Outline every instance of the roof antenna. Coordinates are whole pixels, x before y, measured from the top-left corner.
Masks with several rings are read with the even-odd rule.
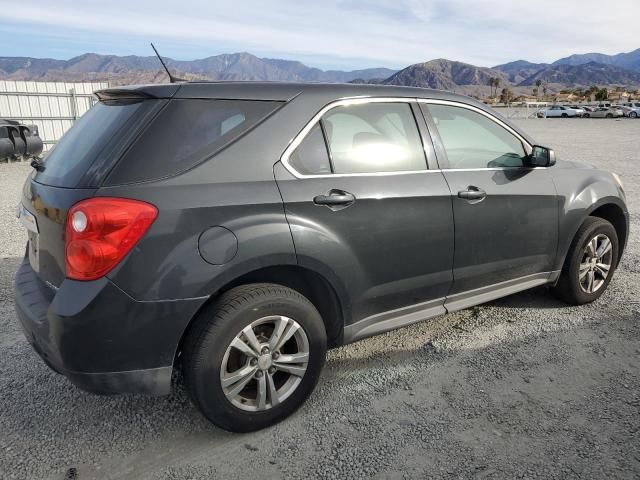
[[[188,81],[187,80],[176,77],[171,73],[164,61],[153,44],[154,43],[150,43],[152,48],[160,61],[164,69],[168,75],[169,77],[170,83],[184,82]]]

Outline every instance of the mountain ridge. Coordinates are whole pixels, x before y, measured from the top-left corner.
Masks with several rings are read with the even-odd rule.
[[[518,92],[527,93],[539,80],[550,90],[596,85],[605,86],[639,86],[640,82],[640,48],[630,52],[613,55],[593,53],[571,55],[550,63],[534,63],[522,59],[491,67],[482,67],[463,62],[441,58],[414,64],[398,71],[382,67],[348,71],[336,70],[324,70],[308,66],[299,61],[273,58],[261,58],[246,52],[216,55],[194,60],[165,59],[169,67],[176,76],[189,80],[254,80],[340,83],[351,82],[377,83],[425,87],[459,91],[469,94],[483,95],[496,92],[490,85],[492,79],[499,79],[499,88],[509,87]],[[67,60],[27,57],[0,57],[0,79],[56,81],[108,81],[115,85],[138,83],[154,83],[167,81],[166,75],[155,56],[123,56],[86,53]]]
[[[261,58],[246,52],[224,54],[193,60],[179,60],[163,57],[169,68],[181,74],[187,74],[199,79],[220,80],[262,80],[346,82],[357,79],[370,80],[374,78],[386,78],[396,71],[384,68],[373,68],[349,71],[333,70],[323,70],[307,66],[297,61],[277,59]],[[30,57],[0,57],[0,78],[20,80],[43,80],[67,78],[71,80],[89,77],[93,80],[107,80],[130,75],[135,77],[152,78],[163,70],[156,56],[123,56],[86,53],[67,60],[45,59]]]
[[[611,65],[625,69],[640,72],[640,48],[629,52],[625,52],[613,55],[609,55],[600,53],[596,53],[576,54],[556,60],[552,65],[572,65],[576,66],[594,62],[607,65]]]

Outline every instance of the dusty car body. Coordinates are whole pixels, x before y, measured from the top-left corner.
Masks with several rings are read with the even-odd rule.
[[[226,429],[248,432],[271,424],[293,412],[311,393],[320,375],[326,349],[544,284],[575,305],[595,300],[607,287],[626,244],[629,218],[619,177],[572,161],[556,160],[555,154],[491,109],[467,97],[434,90],[384,86],[223,82],[140,86],[98,91],[100,103],[80,120],[25,182],[18,215],[30,234],[24,260],[16,276],[16,307],[27,338],[48,365],[82,388],[99,393],[169,393],[173,369],[182,367],[190,397],[209,419]]]

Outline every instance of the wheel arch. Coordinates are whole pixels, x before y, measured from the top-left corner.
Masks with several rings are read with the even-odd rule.
[[[319,312],[325,325],[329,348],[341,345],[343,341],[345,318],[348,314],[346,309],[347,301],[342,298],[332,283],[323,275],[309,268],[296,265],[273,265],[249,271],[237,276],[220,287],[213,293],[209,297],[192,317],[184,330],[178,343],[174,357],[174,366],[183,348],[183,343],[193,325],[196,318],[204,308],[217,300],[221,294],[237,286],[253,283],[273,283],[288,287],[297,291],[309,299]]]
[[[591,216],[601,218],[610,222],[614,227],[619,238],[619,253],[615,263],[619,263],[626,244],[628,232],[628,220],[624,204],[620,198],[615,196],[604,196],[588,206],[583,206],[577,205],[570,209],[571,213],[566,215],[563,221],[565,227],[561,229],[560,247],[556,263],[555,269],[559,271],[563,269],[572,242],[585,219]],[[585,196],[588,198],[595,194],[594,190],[588,189]]]
[[[626,245],[628,232],[628,225],[627,218],[621,206],[616,203],[611,202],[607,202],[594,206],[587,216],[591,216],[601,218],[610,222],[615,229],[618,237],[618,257],[616,260],[616,265],[619,263]]]

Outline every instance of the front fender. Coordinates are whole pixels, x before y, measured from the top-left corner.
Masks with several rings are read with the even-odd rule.
[[[627,218],[627,233],[628,231],[628,213],[623,192],[609,173],[593,169],[559,169],[553,177],[558,192],[559,224],[558,251],[554,270],[561,270],[563,266],[571,244],[579,228],[586,218],[599,208],[605,205],[615,205],[620,208]],[[625,238],[620,241],[625,242]]]

